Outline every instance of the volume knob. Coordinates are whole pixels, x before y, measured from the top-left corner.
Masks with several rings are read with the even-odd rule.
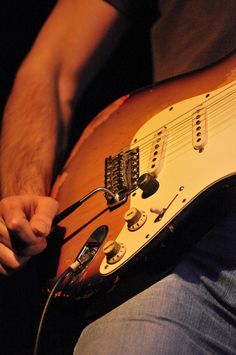
[[[104,246],[103,250],[106,256],[107,263],[109,264],[113,264],[117,262],[125,255],[126,249],[124,245],[113,240],[109,240]]]
[[[133,207],[126,212],[124,217],[126,222],[127,222],[128,230],[132,231],[136,231],[137,229],[141,228],[146,221],[147,220],[147,216],[145,212],[143,211],[138,210],[137,208]]]

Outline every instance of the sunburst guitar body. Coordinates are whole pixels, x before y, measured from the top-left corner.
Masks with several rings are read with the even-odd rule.
[[[168,233],[174,234],[180,223],[191,214],[191,224],[201,225],[201,219],[207,214],[209,198],[214,200],[218,192],[231,185],[235,177],[236,163],[236,57],[235,54],[210,68],[127,95],[117,100],[98,115],[86,129],[76,145],[62,172],[58,177],[51,193],[59,202],[61,214],[51,238],[57,240],[58,265],[55,260],[53,280],[77,259],[81,262],[81,269],[73,274],[61,292],[65,296],[80,297],[80,291],[84,294],[89,294],[112,275],[117,275],[126,267],[132,267],[132,263],[138,255],[146,252],[152,244],[158,245]],[[79,207],[65,217],[62,212],[79,200]]]

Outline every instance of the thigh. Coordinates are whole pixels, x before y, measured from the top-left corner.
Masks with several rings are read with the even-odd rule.
[[[183,259],[175,268],[173,273],[123,304],[88,326],[82,333],[75,349],[75,355],[90,354],[103,355],[112,354],[116,355],[123,354],[135,355],[148,354],[175,354],[179,352],[184,355],[192,352],[196,354],[236,354],[236,274],[235,270],[236,260],[236,217],[232,215],[223,221],[206,235]]]

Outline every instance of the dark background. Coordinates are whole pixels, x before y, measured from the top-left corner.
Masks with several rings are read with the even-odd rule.
[[[79,110],[76,111],[73,129],[74,133],[71,137],[71,146],[75,142],[86,123],[101,109],[118,97],[139,87],[146,85],[151,80],[150,49],[147,30],[140,22],[138,26],[134,26],[127,37],[122,43],[102,72],[84,95],[79,104]],[[0,278],[0,354],[5,355],[17,354],[32,355],[32,346],[39,314],[44,300],[37,276],[37,267],[34,259],[27,267],[8,279]],[[38,31],[54,5],[54,0],[37,1],[33,0],[9,0],[1,2],[0,9],[0,109],[1,115],[12,85],[16,71],[28,50],[31,46]],[[43,337],[43,354],[71,355],[73,346],[79,332],[80,323],[77,311],[59,306],[55,304],[51,307]]]

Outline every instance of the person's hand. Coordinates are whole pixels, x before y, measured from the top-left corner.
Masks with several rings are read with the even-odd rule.
[[[47,243],[46,238],[50,232],[52,222],[58,210],[58,202],[54,199],[50,197],[32,195],[9,196],[0,201],[0,273],[6,275],[13,271],[18,269],[30,259],[30,257],[43,251],[46,247]]]

